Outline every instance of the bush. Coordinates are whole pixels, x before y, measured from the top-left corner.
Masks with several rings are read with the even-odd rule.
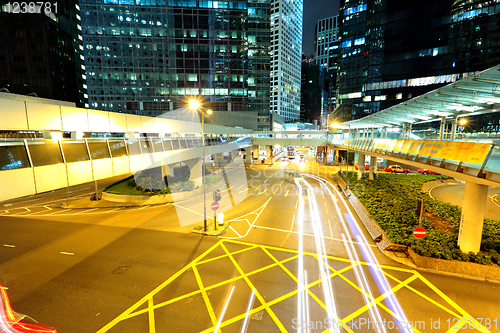
[[[481,250],[486,253],[470,254],[462,253],[457,246],[459,227],[461,216],[461,208],[453,205],[432,199],[426,193],[421,191],[422,185],[426,182],[438,179],[437,175],[405,175],[379,174],[377,179],[372,181],[358,180],[348,175],[347,180],[349,187],[356,190],[356,196],[374,218],[385,231],[392,242],[409,246],[420,255],[442,259],[467,261],[484,264],[500,263],[500,222],[486,219],[484,223]],[[420,241],[420,246],[416,246],[417,240],[413,235],[413,231],[418,225],[418,217],[415,213],[417,202],[424,198],[424,210],[444,220],[451,227],[451,231],[435,230],[433,223],[424,217],[421,224],[427,231],[427,236]]]

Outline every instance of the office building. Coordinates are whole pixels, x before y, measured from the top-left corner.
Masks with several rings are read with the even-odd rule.
[[[277,113],[288,121],[300,118],[300,96],[301,74],[302,40],[303,0],[272,0],[271,11],[271,111]]]
[[[500,60],[500,8],[496,1],[463,1],[443,0],[439,1],[423,0],[402,1],[388,0],[342,0],[340,10],[341,32],[340,63],[337,78],[337,94],[340,104],[335,117],[339,121],[357,119],[389,107],[498,64]]]
[[[336,80],[339,55],[339,46],[340,42],[339,35],[339,17],[338,15],[319,20],[316,24],[315,29],[314,43],[316,58],[316,64],[322,66],[328,74],[325,78],[325,89],[329,92],[326,101],[326,109],[330,111],[334,109],[337,103],[336,94]]]
[[[85,51],[85,60],[88,71],[88,82],[91,107],[109,111],[126,112],[154,116],[185,106],[189,98],[201,96],[203,105],[217,111],[240,111],[255,112],[261,129],[268,129],[270,120],[270,93],[272,85],[284,101],[272,110],[280,114],[299,115],[300,67],[293,65],[296,54],[300,55],[302,23],[302,1],[290,4],[272,0],[219,1],[195,0],[155,0],[149,1],[81,0]],[[282,80],[271,81],[271,66],[276,73],[293,73]],[[271,26],[271,6],[276,16],[282,12],[287,14]],[[272,62],[270,53],[271,40],[277,45]],[[289,45],[292,50],[283,51],[281,44]]]
[[[30,95],[74,103],[80,107],[88,106],[87,102],[86,79],[83,54],[80,14],[79,6],[75,0],[45,3],[42,8],[38,2],[33,2],[31,7],[22,6],[17,2],[0,5],[0,71],[0,88],[5,92],[24,95]]]
[[[301,121],[316,123],[322,127],[326,125],[326,119],[329,103],[329,74],[326,68],[320,65],[310,64],[307,60],[302,62],[301,77],[301,94],[300,117]]]

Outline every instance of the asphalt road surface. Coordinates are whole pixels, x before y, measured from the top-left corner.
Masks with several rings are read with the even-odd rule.
[[[256,166],[248,168],[242,175],[238,169],[236,186],[230,184],[223,194],[221,208],[230,226],[220,237],[202,236],[192,233],[193,227],[201,224],[203,200],[197,199],[155,206],[87,209],[62,209],[67,199],[65,190],[4,202],[0,212],[0,282],[6,286],[14,309],[57,328],[59,332],[209,332],[325,332],[336,324],[342,328],[330,332],[457,332],[466,321],[469,328],[459,331],[499,332],[500,308],[499,284],[416,271],[391,261],[379,251],[352,210],[332,184],[331,176],[337,169],[318,166],[304,149],[306,160],[277,163],[273,166]],[[94,190],[92,183],[71,188],[71,200],[88,197]],[[182,211],[198,217],[198,222],[182,227]],[[297,170],[302,176],[291,177],[286,170]],[[113,180],[100,182],[101,188]]]

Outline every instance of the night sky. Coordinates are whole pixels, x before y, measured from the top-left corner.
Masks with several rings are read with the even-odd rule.
[[[312,55],[314,51],[314,31],[315,25],[318,20],[336,15],[338,15],[339,11],[339,0],[304,0],[303,32],[303,53],[307,55]]]

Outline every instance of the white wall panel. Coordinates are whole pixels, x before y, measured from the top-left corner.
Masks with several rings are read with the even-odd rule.
[[[34,179],[33,172],[32,168],[22,168],[24,169],[19,169],[0,171],[0,182],[1,186],[0,195],[0,201],[21,197],[33,194],[35,194],[35,184]]]
[[[113,168],[111,158],[106,158],[104,159],[93,160],[92,162],[93,172],[93,176],[94,180],[98,180],[108,178],[113,176]]]
[[[143,170],[143,155],[141,154],[139,155],[133,155],[129,157],[130,159],[130,172],[135,172]]]
[[[151,117],[141,116],[141,124],[142,132],[145,133],[153,133],[154,131],[154,119],[156,118]]]
[[[98,132],[110,132],[110,130],[108,112],[102,111],[92,110],[88,110],[89,131]]]
[[[28,129],[28,124],[26,116],[25,103],[24,101],[11,100],[7,99],[2,99],[1,104],[1,115],[0,129]]]
[[[127,115],[125,114],[114,112],[109,112],[110,132],[121,133],[126,133],[127,131]]]
[[[28,118],[28,125],[29,129],[36,130],[62,130],[60,107],[59,105],[38,103],[26,102]]]
[[[34,167],[35,182],[36,186],[37,193],[40,193],[57,189],[63,188],[67,186],[66,169],[65,165],[61,163],[61,164],[41,166],[39,167]]]
[[[89,130],[87,109],[78,108],[74,107],[61,106],[62,128],[65,131],[75,131],[75,132],[79,131],[86,132]]]
[[[119,157],[113,158],[113,175],[116,176],[130,173],[129,157],[127,156],[121,156],[123,157]]]
[[[137,115],[132,115],[128,114],[126,115],[127,119],[127,131],[130,132],[141,132],[141,117]]]
[[[71,186],[84,183],[93,181],[92,174],[92,170],[91,161],[82,161],[80,162],[67,163],[69,185]]]

